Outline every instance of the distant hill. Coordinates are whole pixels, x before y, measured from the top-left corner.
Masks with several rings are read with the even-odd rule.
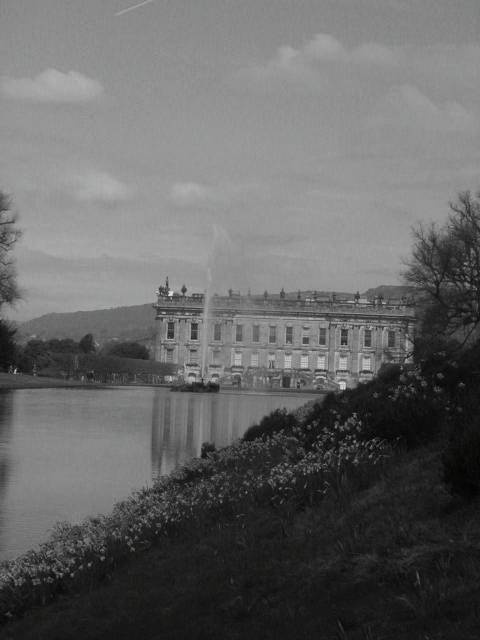
[[[101,344],[111,339],[128,340],[136,341],[148,345],[152,345],[155,332],[155,311],[150,304],[139,305],[89,311],[81,311],[66,313],[50,313],[23,323],[19,327],[19,336],[22,341],[26,341],[33,337],[45,340],[53,338],[71,338],[78,341],[87,333],[91,333],[97,342]]]
[[[374,288],[371,288],[362,294],[362,298],[372,299],[381,295],[382,295],[386,302],[388,299],[397,300],[403,296],[410,297],[415,294],[415,287],[404,285],[380,285]]]

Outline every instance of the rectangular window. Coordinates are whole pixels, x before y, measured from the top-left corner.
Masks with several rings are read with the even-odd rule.
[[[310,343],[310,335],[309,337],[310,327],[308,326],[303,326],[302,335],[302,345],[309,345]]]
[[[174,339],[175,335],[175,323],[173,322],[168,322],[167,327],[167,339]]]
[[[220,323],[216,323],[215,325],[214,323],[214,341],[221,341],[221,325]]]
[[[271,344],[276,342],[276,326],[270,326],[269,329],[269,343]]]
[[[275,367],[275,354],[273,353],[269,353],[268,356],[268,368],[270,369],[274,369]]]
[[[190,339],[193,340],[198,340],[198,327],[199,327],[198,323],[192,323],[191,326],[191,334]]]
[[[326,370],[326,355],[325,355],[321,354],[323,355],[318,355],[317,362],[317,368],[322,370]]]
[[[236,342],[242,342],[243,340],[243,325],[236,325],[236,329],[235,338]]]
[[[217,365],[220,364],[221,356],[221,351],[217,350],[214,350],[212,354],[213,364]]]
[[[284,359],[284,368],[287,369],[291,369],[292,367],[292,355],[290,354],[285,354]]]
[[[308,354],[302,354],[300,358],[300,368],[303,369],[308,369],[309,367],[309,359]]]
[[[190,364],[198,364],[199,359],[198,358],[198,351],[196,350],[190,350],[189,355],[189,360]]]
[[[326,346],[327,332],[326,328],[324,327],[320,327],[319,332],[319,345],[322,346]]]
[[[362,371],[368,371],[368,372],[372,371],[372,360],[370,355],[363,355],[362,358]]]
[[[339,370],[342,371],[348,371],[348,357],[344,355],[340,355],[339,358]]]
[[[250,363],[252,367],[258,367],[259,359],[259,354],[257,353],[252,353],[251,356],[251,361]]]
[[[340,344],[342,346],[348,346],[348,329],[341,329]]]
[[[258,325],[253,325],[252,330],[252,342],[257,343],[260,341],[260,326]]]
[[[364,332],[364,347],[368,347],[367,348],[372,346],[372,330],[370,329],[365,329]]]
[[[285,344],[293,344],[293,327],[291,326],[287,326],[285,329]]]
[[[173,357],[174,351],[173,349],[167,349],[166,354],[166,361],[169,363],[173,363],[174,359]]]
[[[234,354],[234,360],[233,365],[236,366],[242,366],[242,352],[239,351],[235,351]]]
[[[394,348],[395,346],[395,332],[393,331],[388,331],[388,347],[390,348]]]

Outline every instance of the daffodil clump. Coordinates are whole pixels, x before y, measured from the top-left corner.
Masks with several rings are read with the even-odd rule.
[[[365,439],[361,437],[363,425],[355,414],[343,422],[337,421],[331,433],[324,431],[306,446],[312,426],[307,424],[295,428],[293,433],[279,432],[267,438],[250,441],[239,440],[230,446],[210,453],[205,459],[194,459],[154,485],[139,492],[115,506],[111,514],[103,517],[89,518],[79,525],[59,524],[50,538],[37,549],[2,565],[0,569],[0,615],[5,618],[17,615],[32,605],[46,603],[60,593],[67,593],[98,582],[111,572],[114,567],[126,557],[146,549],[166,536],[173,536],[180,530],[208,523],[255,505],[270,505],[275,508],[285,504],[295,509],[318,500],[330,492],[335,491],[349,473],[378,467],[391,453],[390,446],[379,438]]]

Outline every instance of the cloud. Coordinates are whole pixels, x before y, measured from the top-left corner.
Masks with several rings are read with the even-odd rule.
[[[64,73],[50,67],[33,78],[18,78],[4,77],[1,81],[0,87],[4,96],[11,99],[45,103],[83,103],[97,99],[103,94],[104,90],[100,82],[73,70]]]
[[[115,204],[130,199],[134,192],[133,188],[125,184],[107,172],[99,171],[87,171],[67,176],[65,180],[65,188],[73,198],[81,202],[99,203],[108,204]]]
[[[314,78],[318,81],[320,68],[324,69],[327,64],[340,64],[361,67],[395,67],[402,61],[402,55],[400,51],[377,43],[370,42],[351,49],[346,48],[340,41],[330,34],[318,33],[302,47],[298,48],[286,45],[279,47],[275,55],[264,64],[253,67],[244,71],[243,74],[254,80],[264,80],[268,78],[279,78],[292,81],[304,81],[311,82]]]
[[[344,81],[350,84],[358,73],[362,72],[362,82],[367,73],[385,83],[400,84],[414,84],[434,90],[441,91],[446,95],[458,94],[462,92],[473,92],[473,99],[478,100],[480,96],[480,47],[479,43],[449,44],[437,44],[425,46],[405,45],[388,45],[376,42],[364,42],[350,48],[331,34],[317,33],[301,47],[286,45],[279,47],[273,56],[264,63],[249,68],[240,73],[240,77],[249,80],[258,86],[268,87],[271,82],[278,82],[304,85],[313,89],[324,86],[324,81]]]
[[[402,51],[398,49],[393,49],[377,43],[364,43],[352,50],[349,55],[349,60],[353,63],[381,67],[395,67],[404,61],[404,55]]]
[[[348,57],[348,53],[340,42],[335,38],[328,34],[319,33],[315,35],[313,39],[308,42],[298,53],[298,55],[304,58],[306,62],[309,60],[332,61],[337,60],[344,60]]]
[[[381,100],[368,120],[368,124],[372,127],[398,127],[408,129],[419,129],[431,132],[474,132],[478,130],[479,121],[475,114],[469,111],[457,101],[447,101],[437,105],[414,85],[406,84],[392,87]]]
[[[208,186],[194,182],[178,182],[173,185],[170,192],[170,199],[173,204],[180,208],[186,208],[204,205],[218,200],[218,195],[215,190]]]

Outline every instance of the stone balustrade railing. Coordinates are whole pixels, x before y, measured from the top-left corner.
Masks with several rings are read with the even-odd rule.
[[[266,309],[279,312],[312,311],[316,313],[323,312],[335,312],[353,314],[399,314],[413,317],[415,313],[415,302],[402,300],[372,301],[332,300],[308,298],[299,299],[274,297],[270,298],[261,296],[240,296],[236,295],[231,297],[223,296],[214,296],[210,299],[209,310],[241,310],[241,311]],[[203,309],[205,304],[204,296],[199,294],[192,296],[170,295],[172,296],[159,295],[156,302],[153,306],[157,308],[177,310],[184,308]]]

